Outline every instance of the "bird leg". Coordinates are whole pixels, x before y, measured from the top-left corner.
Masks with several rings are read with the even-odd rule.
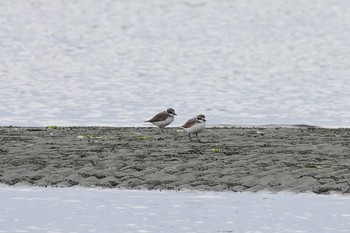
[[[201,142],[197,134],[195,134],[199,142]]]

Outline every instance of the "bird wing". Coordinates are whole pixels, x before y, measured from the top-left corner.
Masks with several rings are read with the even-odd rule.
[[[169,115],[166,111],[161,112],[159,113],[149,120],[146,122],[154,122],[163,121],[167,119]]]
[[[180,127],[185,128],[189,128],[194,125],[197,121],[196,117],[193,118],[189,120],[182,126]]]

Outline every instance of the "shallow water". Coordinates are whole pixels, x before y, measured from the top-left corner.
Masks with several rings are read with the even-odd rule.
[[[308,194],[297,195],[293,194],[241,193],[182,192],[137,191],[53,188],[13,188],[1,187],[0,192],[0,233],[25,232],[32,233],[43,232],[53,233],[68,232],[144,232],[214,232],[259,232],[263,233],[278,232],[316,232],[329,233],[350,232],[350,197],[344,195],[340,196],[336,195],[324,196]]]
[[[185,1],[123,1],[104,0],[70,1],[66,0],[44,1],[15,1],[0,1],[0,125],[46,126],[51,125],[87,125],[144,126],[143,121],[168,107],[174,107],[179,115],[172,125],[178,126],[197,113],[204,113],[211,125],[223,124],[251,125],[270,124],[305,124],[332,127],[350,127],[350,65],[350,45],[347,38],[350,33],[350,2],[346,0],[274,1],[221,1],[207,0]]]

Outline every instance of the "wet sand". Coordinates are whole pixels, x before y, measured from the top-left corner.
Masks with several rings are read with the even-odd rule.
[[[26,185],[64,187],[74,186],[137,189],[199,190],[212,191],[258,191],[265,190],[275,192],[283,191],[302,192],[312,192],[320,194],[327,194],[331,192],[350,193],[350,129],[298,128],[272,127],[260,128],[227,127],[221,128],[209,128],[199,135],[202,140],[201,144],[195,139],[189,141],[188,135],[178,128],[167,128],[162,134],[157,128],[149,127],[136,128],[88,127],[39,128],[21,127],[0,127],[0,182],[7,185]]]

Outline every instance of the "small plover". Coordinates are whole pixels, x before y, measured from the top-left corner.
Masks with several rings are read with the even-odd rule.
[[[160,129],[163,133],[162,127],[163,128],[168,125],[174,121],[174,116],[178,114],[175,113],[175,110],[172,108],[168,108],[167,110],[159,113],[149,120],[148,120],[144,122],[149,122],[155,125],[160,128]]]
[[[181,128],[183,128],[189,135],[190,141],[191,139],[191,134],[194,134],[197,138],[200,143],[200,140],[197,134],[205,129],[206,125],[206,120],[204,115],[202,114],[200,114],[195,117],[187,121]]]

